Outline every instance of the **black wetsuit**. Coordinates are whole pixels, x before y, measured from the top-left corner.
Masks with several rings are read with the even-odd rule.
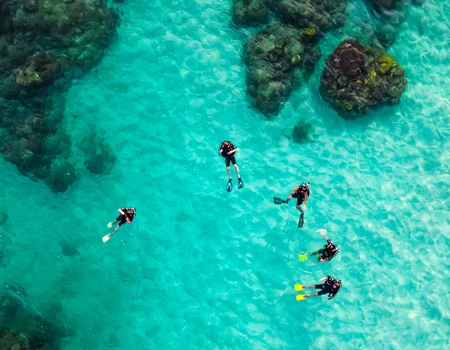
[[[119,221],[119,226],[121,226],[125,223],[128,221],[125,219],[129,218],[131,222],[134,219],[135,215],[132,215],[136,212],[131,208],[120,208],[125,214],[126,215],[120,214],[115,220],[116,222]]]
[[[236,163],[234,153],[230,155],[227,154],[236,148],[231,142],[227,141],[226,141],[222,143],[220,150],[222,151],[221,154],[225,159],[226,166],[229,167],[230,165],[230,161],[234,166]],[[228,145],[224,145],[225,142],[228,142]]]
[[[318,291],[318,295],[329,294],[329,298],[337,294],[340,289],[341,285],[339,283],[339,286],[335,283],[340,281],[329,276],[327,276],[328,278],[325,282],[324,284],[313,285],[315,289],[320,289],[320,291]]]
[[[317,259],[323,258],[321,259],[327,260],[331,260],[339,251],[335,245],[329,240],[327,240],[328,244],[324,246],[324,249],[320,249],[317,253],[322,255]]]
[[[308,196],[309,198],[310,192],[310,190],[309,189],[305,187],[299,186],[299,187],[294,193],[292,196],[292,198],[297,198],[297,204],[299,207]]]

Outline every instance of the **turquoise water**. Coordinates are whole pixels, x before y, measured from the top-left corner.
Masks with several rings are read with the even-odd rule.
[[[380,109],[355,122],[343,121],[320,97],[317,90],[324,61],[344,36],[365,21],[360,1],[350,3],[345,33],[330,33],[321,43],[323,57],[311,80],[292,95],[278,116],[270,121],[249,107],[245,89],[245,68],[241,59],[242,45],[255,29],[235,29],[231,24],[231,1],[129,1],[119,7],[124,12],[117,42],[111,46],[103,62],[84,79],[75,82],[68,96],[64,125],[73,142],[72,159],[80,178],[67,193],[54,194],[46,187],[19,175],[14,166],[0,159],[0,209],[6,210],[10,218],[0,228],[4,267],[0,276],[1,285],[19,284],[38,313],[67,331],[63,349],[301,349],[306,348],[443,349],[449,346],[450,323],[449,270],[449,223],[450,7],[447,1],[429,0],[422,8],[413,8],[389,51],[404,68],[409,84],[399,106]],[[119,160],[110,175],[98,176],[85,171],[81,140],[89,131],[96,131],[114,150]],[[319,298],[296,302],[293,283],[311,284],[329,273],[343,280],[343,288],[332,302]],[[225,167],[217,152],[221,140],[230,139],[241,149],[237,158],[246,188],[227,193]],[[272,196],[284,197],[301,180],[311,181],[312,191],[303,229],[296,229],[298,216],[294,206],[273,206]],[[341,253],[330,263],[298,262],[297,255],[320,248],[324,242],[316,230],[325,227],[331,239],[339,243]],[[105,245],[100,238],[108,232],[104,225],[115,217],[119,206],[137,206],[137,217],[133,225],[124,227]],[[289,139],[292,129],[302,119],[314,126],[314,142],[299,145]]]

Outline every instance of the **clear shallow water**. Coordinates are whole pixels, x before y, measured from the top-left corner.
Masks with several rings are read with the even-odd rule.
[[[64,342],[64,349],[293,348],[371,348],[442,349],[449,346],[450,298],[448,294],[449,202],[450,25],[449,6],[445,1],[432,1],[412,10],[390,52],[405,69],[409,84],[400,105],[379,110],[356,122],[345,122],[320,98],[317,88],[324,60],[345,35],[332,32],[321,44],[323,58],[311,80],[291,96],[279,116],[269,121],[247,106],[245,87],[245,68],[241,61],[242,44],[254,30],[237,30],[231,26],[231,1],[130,1],[119,8],[124,11],[117,44],[112,46],[100,66],[74,85],[68,96],[65,125],[73,141],[73,156],[80,178],[68,193],[54,195],[46,187],[20,176],[12,165],[1,161],[1,206],[7,208],[9,219],[0,229],[5,267],[0,277],[4,286],[14,281],[26,290],[29,300],[43,316],[67,329],[70,335]],[[96,176],[84,171],[80,141],[92,129],[105,138],[119,157],[111,176]],[[293,283],[313,283],[329,273],[343,280],[343,289],[332,302],[318,298],[296,303]],[[302,179],[312,181],[312,193],[303,230],[296,229],[297,214],[293,206],[273,206],[272,196],[284,196]],[[237,157],[246,189],[225,192],[226,170],[216,150],[223,139],[232,139],[241,150]],[[329,264],[297,261],[298,254],[320,248],[324,243],[315,230],[325,227],[342,252]],[[106,223],[116,216],[118,206],[136,206],[138,215],[133,225],[122,228],[106,245],[101,242]],[[288,139],[293,127],[302,118],[315,126],[314,142],[298,145]],[[358,1],[349,5],[348,16],[364,13]]]

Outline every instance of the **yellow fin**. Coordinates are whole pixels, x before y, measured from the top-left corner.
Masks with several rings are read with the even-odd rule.
[[[303,254],[299,256],[299,261],[303,261],[307,259],[308,257],[308,255],[307,254]]]
[[[297,295],[296,298],[297,302],[298,301],[306,299],[305,295]]]
[[[296,291],[300,291],[303,290],[303,285],[301,284],[295,284],[294,287]]]

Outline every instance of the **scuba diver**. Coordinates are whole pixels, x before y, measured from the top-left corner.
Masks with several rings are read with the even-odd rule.
[[[332,300],[339,291],[341,287],[341,281],[330,276],[327,276],[319,280],[319,282],[326,281],[322,284],[315,284],[308,286],[304,286],[300,284],[294,284],[294,290],[299,291],[306,289],[319,289],[319,291],[315,293],[311,294],[302,294],[296,296],[296,300],[303,300],[307,298],[322,295],[328,293],[328,300]]]
[[[310,256],[316,255],[320,254],[321,256],[318,257],[318,261],[321,262],[329,262],[339,251],[339,250],[335,244],[326,236],[327,232],[325,229],[321,229],[317,231],[326,239],[327,243],[324,247],[324,248],[312,253],[306,254],[301,255],[299,259],[302,261],[306,259]]]
[[[302,184],[292,190],[291,193],[285,202],[288,203],[290,199],[295,198],[297,199],[296,208],[303,214],[305,210],[306,212],[306,207],[308,199],[310,195],[310,183],[303,182]],[[302,209],[301,205],[302,204],[302,202],[304,204]]]
[[[113,232],[107,235],[106,235],[102,238],[103,242],[104,242],[108,241],[113,234],[118,231],[121,226],[126,222],[130,225],[134,219],[136,215],[136,208],[119,208],[118,210],[120,214],[115,220],[107,224],[107,227],[110,228],[117,222],[119,222],[119,223],[115,228]]]
[[[232,163],[236,171],[238,178],[238,190],[244,187],[243,181],[241,179],[238,166],[237,166],[234,154],[239,149],[234,146],[230,141],[223,141],[220,147],[219,151],[219,155],[225,158],[225,162],[227,169],[229,180],[227,184],[227,191],[230,192],[232,191],[232,179],[230,169],[230,162]]]
[[[274,197],[274,204],[287,204],[291,198],[297,198],[296,208],[301,212],[300,217],[298,223],[298,228],[302,228],[304,224],[304,213],[306,210],[306,205],[309,197],[311,193],[310,190],[310,183],[303,182],[303,183],[292,190],[288,198],[284,200],[280,198]],[[301,206],[302,202],[304,204],[303,209]]]

